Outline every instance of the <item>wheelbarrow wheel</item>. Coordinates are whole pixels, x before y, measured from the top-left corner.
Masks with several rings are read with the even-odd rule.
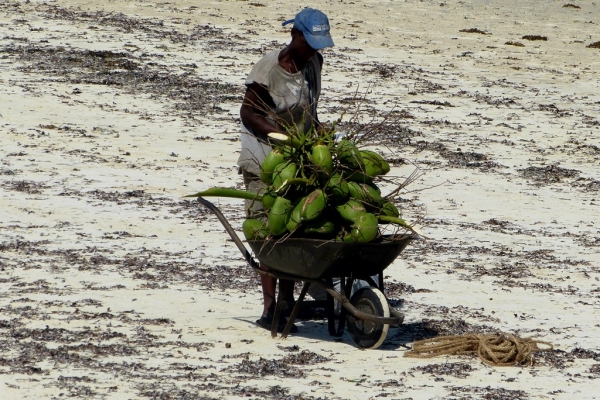
[[[348,315],[348,331],[355,344],[362,348],[376,349],[383,343],[387,335],[389,328],[389,324],[384,324],[368,321],[358,319],[351,315]],[[352,305],[360,311],[366,313],[379,317],[390,317],[390,312],[388,302],[384,295],[378,288],[372,286],[368,286],[360,289],[353,294],[350,301]]]

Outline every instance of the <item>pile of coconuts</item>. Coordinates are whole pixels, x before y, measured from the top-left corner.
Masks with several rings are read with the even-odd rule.
[[[309,132],[288,134],[269,133],[272,149],[261,165],[260,179],[268,188],[257,193],[229,188],[216,187],[185,197],[207,197],[211,196],[247,199],[262,203],[262,214],[245,220],[241,226],[246,240],[264,240],[270,238],[301,237],[359,243],[371,242],[380,237],[380,224],[392,224],[409,231],[419,233],[399,216],[399,211],[388,196],[382,196],[376,182],[390,171],[390,166],[378,152],[359,149],[351,136],[336,140],[334,133],[319,134],[313,128]]]

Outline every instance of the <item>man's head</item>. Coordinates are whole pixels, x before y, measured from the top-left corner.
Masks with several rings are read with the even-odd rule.
[[[330,27],[328,18],[325,14],[318,10],[310,8],[305,8],[296,15],[294,19],[289,20],[282,23],[283,26],[293,22],[294,26],[298,31],[302,32],[307,42],[313,49],[317,50],[335,45],[330,35]]]

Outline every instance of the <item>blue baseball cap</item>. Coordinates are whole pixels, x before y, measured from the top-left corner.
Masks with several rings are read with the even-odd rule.
[[[335,45],[330,35],[330,25],[327,16],[322,12],[318,10],[310,8],[305,8],[296,15],[294,19],[288,20],[282,23],[282,27],[293,22],[295,28],[302,32],[307,42],[313,49],[317,50]]]

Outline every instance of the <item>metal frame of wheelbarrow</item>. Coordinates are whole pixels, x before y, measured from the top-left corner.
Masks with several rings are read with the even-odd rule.
[[[403,316],[394,316],[386,317],[373,315],[359,310],[353,305],[346,295],[351,292],[353,281],[357,278],[341,276],[339,272],[321,274],[320,272],[309,271],[305,277],[294,274],[271,269],[263,270],[253,257],[219,209],[214,204],[199,196],[196,200],[215,214],[242,254],[249,265],[259,274],[281,279],[304,282],[300,295],[296,301],[286,325],[282,333],[281,338],[287,337],[300,310],[307,292],[311,284],[316,283],[324,289],[328,296],[327,307],[328,327],[329,333],[333,336],[339,336],[343,334],[345,321],[348,313],[358,320],[367,321],[377,324],[397,325],[403,322]],[[283,300],[279,291],[276,307],[271,329],[271,336],[276,338],[279,319],[281,311],[289,305]],[[369,275],[381,274],[377,284],[365,273],[359,278],[382,290],[383,288],[383,278],[381,272],[396,256],[391,259],[385,260],[386,265]],[[334,299],[342,305],[337,328],[335,324],[335,312]],[[403,238],[397,253],[400,253],[413,237],[409,236]],[[340,292],[334,288],[332,278],[340,278]]]

